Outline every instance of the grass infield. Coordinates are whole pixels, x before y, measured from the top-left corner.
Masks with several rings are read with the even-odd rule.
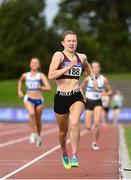
[[[127,144],[128,150],[130,160],[131,162],[131,125],[129,126],[125,126],[124,129],[125,139]]]
[[[17,93],[17,86],[18,80],[1,80],[0,83],[0,106],[16,106],[20,107],[23,106],[22,99],[18,98]],[[55,89],[56,87],[54,82],[51,82],[52,87],[52,91],[50,92],[43,92],[43,95],[45,99],[45,106],[48,107],[52,107],[53,105],[53,99],[55,91]],[[110,80],[117,79],[121,80],[122,79],[129,79],[127,80],[131,79],[131,73],[128,73],[124,74],[106,74],[104,75],[110,79]],[[83,76],[80,78],[83,79]]]
[[[22,98],[18,98],[17,87],[18,80],[7,80],[3,81],[0,81],[0,106],[4,107],[7,106],[19,107],[23,106],[23,100]],[[53,105],[53,98],[55,91],[55,87],[54,82],[52,86],[52,91],[50,92],[44,91],[46,92],[42,92],[43,94],[43,95],[45,102],[45,106],[48,107],[52,107]]]

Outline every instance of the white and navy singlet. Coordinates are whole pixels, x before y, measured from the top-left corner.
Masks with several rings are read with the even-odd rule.
[[[34,77],[32,77],[30,72],[29,71],[26,75],[26,77],[25,82],[27,91],[40,91],[40,87],[42,83],[39,71]]]
[[[104,82],[105,84],[104,80],[104,76],[103,75],[99,75],[101,76],[97,77],[97,79],[96,79],[98,87],[96,91],[94,88],[93,82],[91,78],[92,77],[89,77],[88,82],[86,88],[85,96],[87,99],[96,100],[101,99],[102,95],[102,91],[103,92],[105,87],[104,86]]]

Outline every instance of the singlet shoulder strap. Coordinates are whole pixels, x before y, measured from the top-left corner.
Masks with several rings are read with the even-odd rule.
[[[82,64],[83,64],[78,54],[79,53],[75,53],[78,61]]]
[[[68,58],[64,52],[65,51],[60,52],[63,54],[63,60],[62,58],[61,63],[64,59],[68,59]]]
[[[35,76],[35,77],[32,78],[36,78],[40,79],[40,72],[37,72]]]
[[[77,58],[77,60],[81,62],[82,63],[80,58],[78,54],[75,52],[75,54]],[[64,52],[63,50],[62,53],[64,57],[64,58],[68,59],[68,58]]]
[[[100,74],[100,78],[104,81],[104,75]]]
[[[29,78],[30,76],[30,72],[27,72],[26,74],[26,78]]]
[[[105,78],[104,77],[101,73],[100,76],[101,78]]]
[[[40,79],[41,77],[41,73],[39,71],[36,76],[36,77]]]
[[[60,64],[67,58],[64,52],[62,50],[61,52],[63,56],[63,57],[60,62]]]
[[[91,76],[88,76],[88,83],[91,79],[92,82]]]
[[[78,54],[79,53],[75,53],[76,57],[80,60],[80,58]]]
[[[64,52],[65,51],[61,51],[61,53],[65,56],[66,56]]]

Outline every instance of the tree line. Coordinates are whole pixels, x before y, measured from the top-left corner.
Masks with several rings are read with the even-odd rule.
[[[93,60],[97,60],[100,61],[105,72],[130,72],[131,50],[131,4],[130,0],[82,0],[61,0],[59,6],[59,11],[54,20],[52,25],[49,29],[46,24],[44,12],[45,6],[45,0],[41,0],[37,1],[33,0],[5,0],[0,6],[0,79],[5,79],[18,78],[22,72],[28,71],[28,65],[31,57],[36,57],[40,58],[42,66],[42,71],[47,73],[52,54],[58,50],[63,50],[60,44],[62,32],[68,29],[71,29],[77,32],[79,41],[78,50],[87,54],[89,62]]]

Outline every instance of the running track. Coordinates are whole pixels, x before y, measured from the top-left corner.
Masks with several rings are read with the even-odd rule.
[[[80,168],[73,168],[70,170],[65,170],[61,164],[61,154],[60,147],[58,141],[57,134],[58,130],[56,124],[54,123],[51,124],[47,123],[43,125],[43,137],[42,135],[43,142],[43,146],[39,148],[36,147],[35,144],[28,144],[28,138],[29,132],[27,124],[13,123],[12,124],[6,123],[1,123],[0,126],[0,177],[3,179],[119,179],[119,173],[118,140],[118,129],[110,126],[107,129],[101,128],[100,146],[101,150],[99,151],[93,151],[90,147],[91,142],[92,138],[92,132],[87,133],[82,124],[81,127],[81,138],[79,156],[80,164]],[[70,142],[68,139],[68,148],[70,153]]]

